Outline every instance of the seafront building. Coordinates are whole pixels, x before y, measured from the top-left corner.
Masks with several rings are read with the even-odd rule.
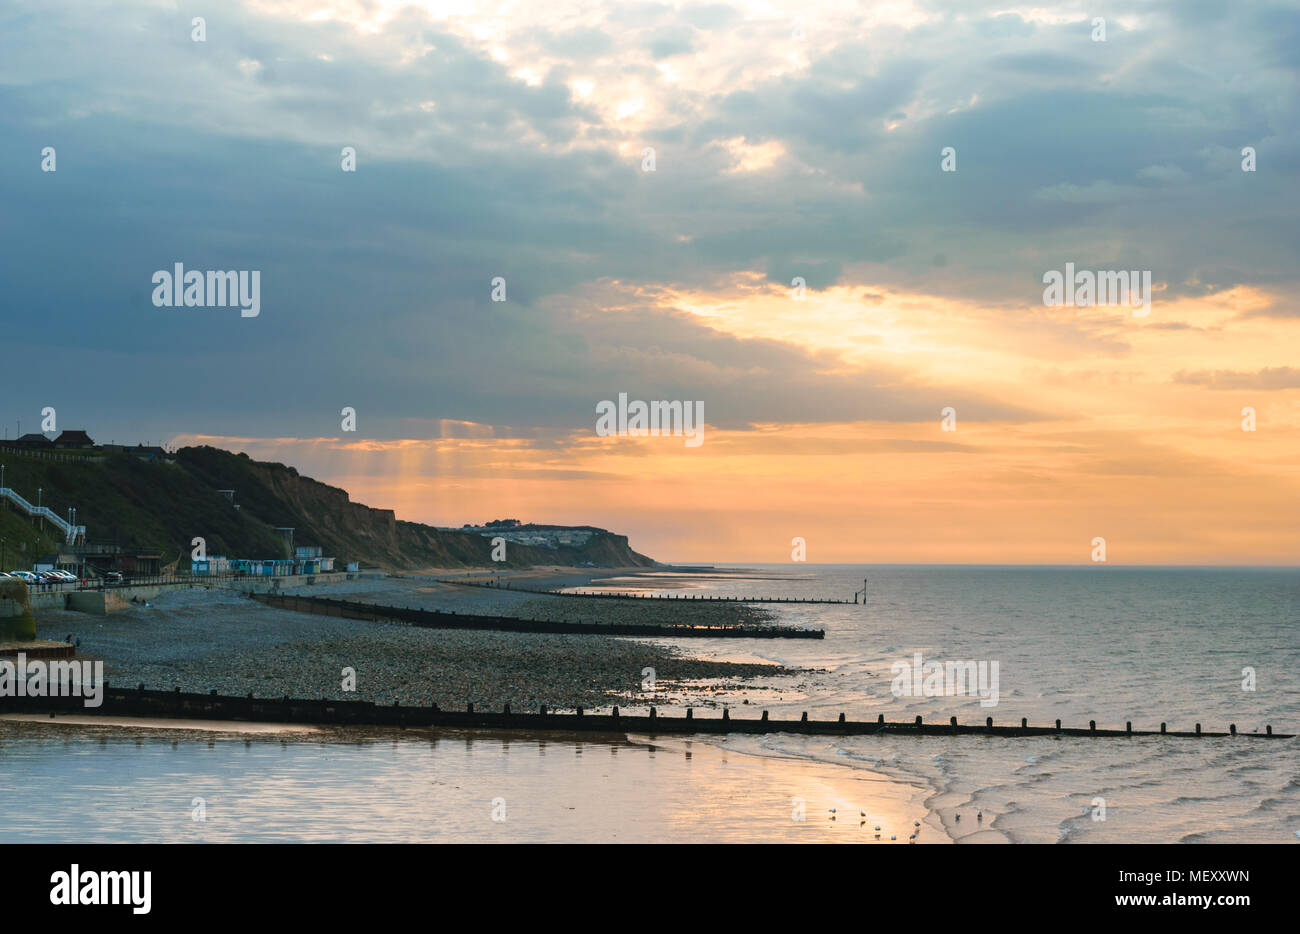
[[[210,556],[203,561],[196,560],[191,562],[190,573],[196,576],[212,576],[225,575],[265,577],[308,575],[334,571],[335,558],[321,555],[322,549],[318,546],[299,546],[293,559],[263,559],[229,558],[222,556]]]
[[[161,446],[144,444],[128,445],[113,443],[97,444],[85,430],[73,429],[64,431],[52,438],[40,433],[26,433],[15,439],[0,440],[0,449],[8,449],[18,453],[57,456],[64,459],[68,455],[77,455],[76,459],[94,458],[106,454],[122,454],[149,461],[174,461],[174,454]]]

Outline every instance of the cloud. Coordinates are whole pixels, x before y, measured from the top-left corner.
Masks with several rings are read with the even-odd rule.
[[[1217,370],[1211,371],[1177,372],[1174,376],[1174,382],[1184,385],[1202,386],[1214,390],[1241,390],[1246,389],[1271,391],[1300,388],[1300,369],[1283,366],[1281,367],[1266,367],[1258,371],[1250,372]]]
[[[728,337],[650,301],[603,309],[583,305],[593,284],[706,291],[753,272],[785,287],[798,274],[815,290],[849,286],[960,301],[984,308],[990,325],[974,346],[1004,341],[1007,308],[1040,306],[1042,272],[1070,260],[1086,268],[1152,269],[1171,299],[1248,283],[1284,296],[1293,280],[1300,221],[1292,193],[1300,167],[1292,51],[1297,18],[1286,4],[1247,4],[1200,17],[1173,3],[1145,3],[1097,44],[1073,5],[1009,12],[995,4],[928,4],[864,11],[814,3],[803,16],[805,38],[793,38],[793,18],[735,4],[575,4],[438,16],[417,7],[279,0],[209,13],[207,43],[189,41],[189,13],[147,3],[16,2],[0,14],[0,162],[0,196],[11,220],[0,227],[7,323],[30,350],[7,364],[6,395],[25,412],[59,394],[91,423],[134,410],[177,430],[326,434],[341,404],[357,405],[371,427],[396,434],[412,419],[454,419],[524,429],[583,425],[593,401],[625,385],[710,399],[710,412],[737,427],[777,419],[929,418],[955,380],[910,375],[907,359],[865,371],[787,340]],[[180,260],[192,268],[261,269],[264,314],[249,322],[213,309],[157,309],[148,303],[150,273]],[[1128,333],[1092,322],[1050,321],[1026,315],[1019,350],[1030,358],[1128,354]],[[1035,419],[1034,407],[1000,403],[998,393],[971,386],[972,418]],[[1260,171],[1249,176],[1230,156],[1246,144],[1260,148]],[[59,172],[39,173],[37,153],[58,147]],[[341,146],[357,147],[358,172],[339,171]],[[957,148],[958,172],[939,172],[942,147]],[[491,303],[488,283],[505,277],[510,301]],[[640,171],[643,147],[657,148],[657,171]],[[44,381],[50,358],[61,361],[57,388]]]

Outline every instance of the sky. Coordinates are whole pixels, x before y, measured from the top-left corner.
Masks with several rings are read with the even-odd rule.
[[[1295,564],[1300,561],[1300,250],[1300,6],[1279,2],[978,3],[962,0],[871,3],[420,3],[301,0],[202,3],[11,0],[0,8],[0,435],[37,430],[43,408],[101,441],[209,443],[288,464],[403,518],[450,526],[499,518],[606,526],[660,560],[790,562],[799,538],[808,562],[1096,563],[1101,538],[1107,564]],[[626,397],[703,403],[703,441],[597,433],[597,406]],[[257,270],[260,309],[155,305],[156,271]],[[1045,302],[1045,275],[1075,269],[1150,273],[1151,306]]]

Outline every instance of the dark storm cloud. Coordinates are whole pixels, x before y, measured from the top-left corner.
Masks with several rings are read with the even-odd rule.
[[[708,398],[710,421],[734,426],[773,421],[931,418],[959,387],[920,387],[898,372],[848,373],[797,347],[720,335],[685,315],[653,307],[576,314],[576,294],[595,281],[707,288],[754,270],[783,285],[802,275],[812,290],[859,282],[993,303],[1038,303],[1043,272],[1071,261],[1085,268],[1151,269],[1175,296],[1247,284],[1282,287],[1293,279],[1300,224],[1294,196],[1300,164],[1294,73],[1300,14],[1287,5],[1136,4],[1134,29],[1110,23],[1107,43],[1092,43],[1082,20],[1056,25],[944,2],[941,22],[819,37],[810,18],[806,68],[728,82],[716,90],[674,87],[660,119],[617,155],[623,132],[565,84],[596,60],[618,57],[625,76],[656,82],[655,59],[682,66],[700,58],[707,36],[767,29],[772,42],[790,42],[788,22],[754,25],[726,6],[613,5],[598,25],[573,25],[533,38],[538,56],[565,61],[531,85],[511,75],[528,56],[504,64],[413,8],[403,11],[372,40],[342,23],[273,20],[235,9],[209,15],[209,42],[189,42],[190,11],[128,6],[109,18],[70,4],[17,5],[0,18],[0,256],[6,340],[24,343],[3,373],[6,407],[30,413],[55,403],[84,423],[145,420],[155,431],[331,435],[345,403],[395,433],[403,419],[454,418],[527,427],[588,425],[594,402],[625,390],[663,398]],[[150,302],[151,274],[178,261],[193,269],[261,269],[263,315],[248,321],[229,309],[157,309]],[[776,144],[784,154],[762,171],[738,172],[725,143]],[[1081,331],[1060,336],[1094,353],[1123,355],[1127,344]],[[1034,418],[1033,412],[971,400],[964,418]],[[641,144],[658,147],[658,171],[639,171]],[[59,172],[39,173],[40,149],[57,147]],[[340,147],[357,147],[359,171],[339,172]],[[1260,171],[1239,171],[1244,145],[1258,147]],[[942,147],[957,148],[958,172],[939,172]],[[507,279],[509,302],[490,302],[492,277]],[[745,56],[724,66],[740,76]]]

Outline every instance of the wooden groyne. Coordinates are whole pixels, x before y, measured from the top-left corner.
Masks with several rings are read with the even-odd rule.
[[[292,594],[250,593],[253,598],[274,607],[344,618],[378,621],[397,621],[423,628],[618,636],[790,639],[824,639],[825,631],[787,627],[758,627],[741,624],[713,626],[680,624],[594,623],[537,620],[514,617],[468,614],[409,607],[388,606],[321,597],[305,597]]]
[[[655,601],[666,602],[684,601],[737,603],[742,604],[850,604],[858,601],[826,598],[754,597],[696,594],[674,595],[632,594],[620,592],[599,591],[579,592],[561,590],[518,587],[508,583],[500,584],[490,581],[439,579],[438,583],[451,585],[482,588],[548,596],[601,599]]]
[[[76,650],[73,644],[48,640],[29,640],[27,641],[6,641],[0,642],[0,658],[17,658],[20,654],[28,659],[48,659],[73,658]]]
[[[1274,734],[1270,725],[1264,733],[1239,733],[1232,724],[1227,733],[1203,731],[1198,723],[1194,731],[1144,730],[1098,729],[1092,720],[1087,729],[1062,727],[1059,719],[1053,727],[1030,727],[1023,718],[1018,725],[995,725],[990,717],[982,725],[958,724],[955,717],[944,723],[924,723],[919,716],[912,722],[886,722],[882,715],[875,721],[848,721],[842,712],[837,720],[783,719],[770,718],[766,710],[758,717],[732,718],[727,708],[718,716],[697,718],[689,708],[684,716],[661,716],[653,706],[644,714],[628,714],[613,706],[611,713],[591,713],[579,708],[573,713],[554,713],[543,707],[537,712],[477,711],[471,703],[464,711],[443,710],[438,707],[387,706],[359,700],[351,701],[240,697],[152,690],[105,685],[101,707],[87,708],[80,697],[0,697],[0,712],[7,713],[125,716],[348,726],[421,727],[576,733],[630,733],[656,735],[781,733],[836,736],[880,734],[914,736],[974,735],[1007,737],[1058,736],[1117,738],[1160,736],[1174,738],[1236,737],[1266,739],[1292,739],[1294,734]]]

